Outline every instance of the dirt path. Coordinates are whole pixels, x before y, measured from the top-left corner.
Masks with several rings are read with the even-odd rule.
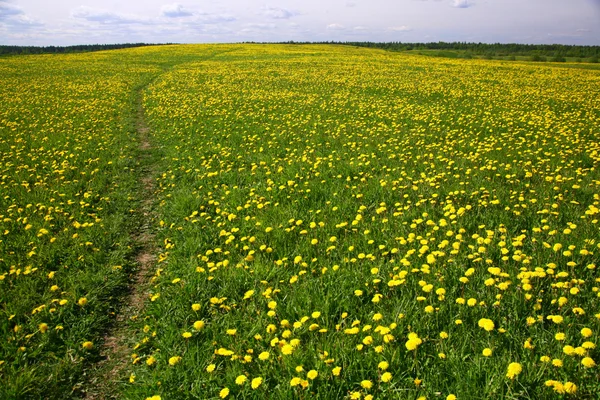
[[[130,278],[128,293],[121,299],[122,306],[114,321],[104,337],[104,342],[100,352],[102,359],[87,374],[87,383],[83,397],[92,400],[117,399],[119,383],[129,379],[124,375],[130,359],[130,347],[128,341],[131,336],[128,321],[141,313],[144,305],[155,259],[154,236],[151,225],[153,219],[152,200],[155,189],[152,167],[152,158],[153,148],[149,135],[150,129],[146,123],[143,105],[143,87],[136,92],[136,105],[135,126],[140,139],[138,162],[138,170],[140,186],[139,198],[141,199],[138,210],[140,223],[137,234],[132,237],[133,245],[136,250],[136,269]]]

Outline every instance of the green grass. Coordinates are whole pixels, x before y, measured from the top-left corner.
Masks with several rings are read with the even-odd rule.
[[[97,155],[103,168],[94,174],[95,211],[105,222],[85,229],[85,235],[74,239],[71,216],[90,216],[79,202],[84,190],[74,168],[61,189],[73,208],[57,228],[56,264],[70,266],[55,275],[70,301],[62,314],[29,314],[33,304],[50,303],[47,262],[34,287],[8,273],[0,285],[33,300],[23,305],[7,294],[0,304],[27,328],[14,335],[15,320],[5,320],[2,336],[24,339],[44,317],[54,326],[69,321],[70,342],[53,348],[56,334],[35,335],[40,361],[25,360],[0,347],[0,372],[11,396],[34,398],[48,382],[47,375],[70,379],[83,369],[49,373],[68,364],[49,360],[49,353],[65,358],[76,351],[83,363],[96,360],[81,348],[83,340],[97,341],[107,321],[111,294],[127,280],[128,239],[134,230],[138,203],[135,132],[131,132],[132,101],[123,106],[119,102],[140,87],[155,153],[157,261],[145,310],[131,322],[131,367],[117,382],[122,398],[204,399],[224,397],[251,399],[428,398],[508,398],[595,397],[599,392],[596,367],[585,368],[589,358],[600,362],[595,346],[600,328],[597,275],[600,142],[597,69],[556,68],[556,64],[438,58],[341,46],[205,45],[149,48],[53,58],[63,70],[76,57],[102,57],[74,69],[61,83],[107,73],[117,90],[92,92],[92,97],[108,97],[106,109],[98,110],[115,127],[114,136],[70,132],[68,108],[44,112],[46,127],[55,129],[51,149],[62,146],[77,155],[72,165],[86,166],[90,151],[104,145],[108,150]],[[5,271],[29,252],[42,217],[30,218],[36,226],[3,243]],[[4,179],[13,194],[0,207],[5,215],[11,204],[33,202],[19,185],[27,173],[13,167]],[[31,59],[34,66],[23,81],[41,73],[35,57],[2,59],[5,70]],[[13,138],[6,127],[2,132],[8,160],[24,160],[11,146]],[[103,246],[77,263],[81,244],[87,241]],[[124,265],[112,286],[99,284],[114,265]],[[28,113],[16,105],[0,118],[11,122]],[[127,80],[108,68],[129,59]],[[46,96],[62,99],[69,95],[41,85]],[[510,363],[519,363],[523,371],[512,378],[506,375]],[[479,326],[484,317],[494,323],[490,332]],[[22,83],[15,76],[2,96]],[[414,333],[421,339],[415,351],[409,348]],[[89,299],[85,308],[75,305],[81,295]],[[40,147],[27,138],[19,146]],[[253,389],[249,382],[262,377],[261,385]],[[248,377],[243,386],[235,383],[241,375]],[[114,252],[109,243],[125,243]],[[36,176],[45,167],[35,163]],[[46,130],[35,128],[33,139]],[[72,384],[57,381],[56,388]]]

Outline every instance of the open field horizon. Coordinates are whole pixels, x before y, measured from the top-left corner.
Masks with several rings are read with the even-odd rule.
[[[0,398],[253,399],[367,399],[594,398],[600,395],[598,368],[600,228],[600,69],[588,64],[440,58],[348,46],[227,44],[158,46],[79,54],[0,57]]]

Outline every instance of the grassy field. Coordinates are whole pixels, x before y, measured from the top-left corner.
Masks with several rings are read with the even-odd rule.
[[[341,46],[311,45],[188,45],[69,55],[0,58],[0,398],[80,398],[99,355],[104,333],[123,303],[130,276],[135,273],[136,233],[143,221],[139,134],[135,129],[136,99],[141,101],[150,130],[153,157],[155,260],[145,307],[128,322],[130,354],[127,367],[112,385],[118,398],[149,399],[368,399],[595,398],[600,395],[598,337],[600,329],[600,228],[600,71],[572,64],[450,59]]]

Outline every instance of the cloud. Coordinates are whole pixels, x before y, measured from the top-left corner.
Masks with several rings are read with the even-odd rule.
[[[452,7],[459,8],[468,8],[473,5],[471,4],[470,4],[468,0],[453,0],[452,5]]]
[[[207,24],[218,24],[228,22],[232,22],[237,20],[237,18],[231,15],[227,14],[197,14],[195,21],[200,23]]]
[[[188,17],[195,14],[190,11],[186,10],[182,5],[177,3],[172,3],[174,4],[169,4],[162,6],[161,11],[161,15],[167,17],[171,18]]]
[[[263,14],[269,17],[276,19],[287,19],[291,18],[300,14],[300,13],[294,10],[287,9],[283,8],[267,6],[263,8]]]
[[[71,15],[73,18],[85,20],[89,22],[94,22],[107,25],[112,24],[145,24],[149,22],[145,19],[134,16],[123,15],[112,12],[90,8],[91,7],[81,6],[71,11]]]
[[[242,29],[242,31],[247,30],[268,30],[275,29],[278,27],[274,24],[270,23],[248,23],[250,24],[246,24],[244,29]]]
[[[5,2],[0,2],[0,21],[4,20],[13,16],[18,15],[24,14],[24,12],[17,6],[12,5]]]
[[[0,22],[6,26],[24,28],[41,26],[44,24],[42,22],[36,19],[30,17],[26,15],[24,11],[19,7],[0,0]]]
[[[412,30],[412,28],[408,26],[402,25],[403,26],[389,27],[388,29],[389,31],[400,32],[407,32]]]
[[[328,25],[327,25],[326,29],[332,31],[340,31],[345,29],[345,27],[343,25],[335,23],[333,23]]]

